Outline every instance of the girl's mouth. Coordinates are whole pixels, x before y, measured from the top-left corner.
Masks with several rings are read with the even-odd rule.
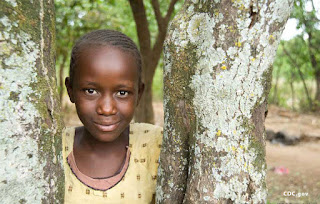
[[[94,122],[94,124],[97,128],[99,130],[103,132],[109,132],[113,131],[117,128],[120,123],[120,122],[120,121],[113,124],[102,124]]]

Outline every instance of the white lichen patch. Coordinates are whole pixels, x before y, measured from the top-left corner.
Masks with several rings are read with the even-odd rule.
[[[49,192],[49,186],[43,174],[43,169],[46,164],[46,160],[40,160],[37,137],[40,134],[38,121],[41,116],[35,105],[38,102],[32,101],[34,97],[40,94],[29,87],[37,82],[37,72],[36,63],[39,58],[40,49],[38,43],[34,42],[28,34],[23,31],[15,32],[12,31],[12,26],[18,27],[18,22],[10,20],[6,15],[0,19],[0,21],[4,28],[0,33],[2,42],[0,52],[1,58],[4,65],[0,67],[0,147],[0,181],[0,195],[3,203],[17,203],[21,202],[34,203],[41,203],[43,196]],[[16,5],[16,1],[10,1],[13,6]],[[15,52],[16,47],[21,50]],[[23,188],[27,183],[29,187]]]
[[[240,149],[240,145],[247,149],[249,148],[248,140],[244,140],[250,136],[245,134],[247,130],[242,123],[244,118],[251,119],[251,113],[255,104],[261,99],[264,89],[262,82],[264,71],[268,69],[270,64],[272,63],[272,59],[264,59],[268,61],[263,68],[254,67],[250,62],[248,56],[250,56],[250,48],[249,44],[245,44],[242,50],[237,52],[238,56],[235,60],[230,62],[232,69],[220,73],[216,79],[211,78],[214,72],[213,67],[204,67],[206,61],[210,61],[210,54],[208,58],[200,57],[198,72],[194,77],[190,86],[195,92],[194,102],[196,114],[200,121],[201,126],[208,130],[204,133],[196,136],[203,144],[214,148],[218,152],[224,152],[228,155],[219,158],[221,164],[213,171],[219,171],[223,177],[232,178],[226,182],[219,182],[220,176],[214,177],[217,182],[214,194],[214,198],[229,198],[236,202],[240,202],[248,199],[245,193],[248,187],[247,183],[243,180],[236,179],[241,172],[246,172],[252,177],[258,177],[264,179],[261,171],[253,169],[249,171],[245,166],[245,162],[254,163],[257,155],[243,151],[235,152],[235,150]],[[223,136],[216,137],[218,130],[221,130]],[[211,72],[207,72],[200,74],[202,70],[207,70],[211,68]],[[201,172],[199,163],[194,166]],[[248,151],[255,151],[253,148]],[[239,88],[243,91],[239,93]],[[261,200],[257,202],[262,202],[265,200]]]
[[[191,43],[194,43],[199,41],[199,39],[205,39],[212,38],[213,28],[215,24],[214,20],[213,22],[212,20],[208,14],[204,13],[200,13],[192,16],[192,18],[191,18],[187,29],[188,37]],[[210,39],[209,41],[210,41],[214,39]]]
[[[288,12],[290,12],[292,5],[292,0],[278,0],[270,3],[270,9],[274,11],[272,14],[272,20],[280,23],[287,19]]]
[[[16,0],[4,0],[7,2],[11,4],[11,6],[16,7],[17,5],[17,4]]]
[[[165,65],[166,69],[164,69],[164,76],[166,76],[171,73],[171,67],[172,67],[171,63],[169,63],[171,60],[170,52],[169,51],[165,51],[167,52],[164,52],[164,67]],[[164,103],[164,108],[165,106],[165,101]]]

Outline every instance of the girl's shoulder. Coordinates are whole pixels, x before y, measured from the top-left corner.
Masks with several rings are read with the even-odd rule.
[[[62,139],[63,155],[64,157],[68,157],[66,156],[69,155],[73,148],[74,139],[75,133],[77,127],[65,127],[62,132]]]
[[[73,134],[73,136],[76,128],[77,127],[67,127],[63,128],[62,134],[64,135],[69,134],[67,135]]]
[[[148,144],[148,143],[152,144],[156,144],[161,145],[162,142],[163,128],[160,126],[155,125],[146,123],[131,123],[130,126],[130,144],[131,142],[135,143],[139,143]]]
[[[149,181],[154,187],[156,183],[157,171],[159,163],[159,158],[162,145],[163,128],[159,126],[150,124],[142,123],[135,123],[130,125],[129,144],[129,148],[132,154],[131,153],[132,160],[135,164],[133,168],[138,167],[143,167],[148,170],[146,175],[143,175],[143,178],[150,179]]]
[[[152,131],[162,131],[163,129],[162,127],[157,125],[146,123],[130,123],[130,131],[132,130],[139,131],[143,131],[147,130]]]

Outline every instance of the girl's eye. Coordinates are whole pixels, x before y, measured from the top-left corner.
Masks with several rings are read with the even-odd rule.
[[[127,91],[118,91],[117,94],[117,96],[124,97],[128,95],[130,93]]]
[[[90,88],[88,89],[84,89],[85,93],[88,95],[93,95],[97,93],[98,92],[94,89]]]

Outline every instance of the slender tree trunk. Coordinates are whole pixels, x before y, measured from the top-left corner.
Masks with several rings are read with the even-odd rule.
[[[278,93],[278,86],[280,75],[280,70],[281,66],[279,66],[276,72],[276,79],[273,95],[273,99],[272,103],[276,104],[277,105],[279,104]]]
[[[295,110],[295,105],[294,100],[295,102],[294,86],[294,73],[292,69],[289,70],[291,71],[290,84],[291,94],[292,102],[291,104],[292,110]]]
[[[140,101],[139,105],[137,107],[135,113],[135,121],[138,122],[144,122],[154,124],[154,113],[152,103],[152,85],[155,69],[156,68],[149,68],[151,67],[146,68],[145,64],[143,70],[143,73],[144,77],[143,81],[145,84],[145,89]],[[153,71],[153,73],[152,75],[148,75],[145,70],[148,69],[149,71]]]
[[[59,94],[60,102],[61,106],[63,106],[63,101],[64,85],[64,76],[65,64],[67,60],[67,54],[65,53],[64,52],[62,61],[60,65],[59,76],[59,82],[60,90]]]
[[[215,1],[195,0],[186,0],[182,9],[172,22],[168,31],[168,35],[165,45],[164,94],[165,121],[163,147],[161,151],[156,200],[161,203],[266,203],[267,192],[265,181],[266,170],[265,157],[265,131],[264,124],[267,100],[271,82],[272,64],[284,26],[289,16],[293,0],[263,0],[241,1],[219,0]]]
[[[283,49],[284,53],[288,56],[293,67],[295,67],[298,71],[298,73],[303,83],[303,88],[304,86],[306,96],[308,101],[310,111],[311,110],[313,109],[312,100],[309,93],[304,77],[302,72],[299,66],[296,62],[291,56],[287,50],[286,50],[284,46]]]
[[[25,0],[21,1],[0,1],[0,129],[0,191],[1,203],[63,203],[64,185],[64,179],[61,161],[61,140],[60,136],[63,125],[60,116],[60,107],[55,77],[55,64],[54,59],[55,39],[54,6],[53,1],[34,0],[30,1]]]
[[[320,102],[320,70],[316,70],[315,73],[316,85],[316,89],[315,102],[316,100],[319,104]]]

